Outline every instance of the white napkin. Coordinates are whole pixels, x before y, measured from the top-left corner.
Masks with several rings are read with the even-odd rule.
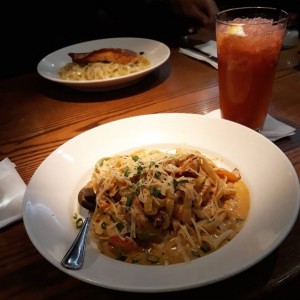
[[[22,207],[23,197],[25,192],[26,186],[24,182],[18,173],[15,168],[16,165],[6,158],[0,162],[0,228],[5,227],[5,226],[22,218]]]
[[[267,115],[262,132],[260,133],[262,134],[267,138],[272,141],[275,141],[280,139],[284,137],[290,136],[295,134],[295,128],[275,119],[269,115]],[[220,111],[220,109],[217,109],[213,111],[206,114],[206,115],[218,118],[221,118]]]
[[[179,52],[199,60],[204,61],[208,63],[216,69],[218,69],[218,64],[216,61],[212,60],[208,57],[200,53],[194,51],[188,48],[179,48]],[[204,52],[217,58],[217,54],[216,41],[212,40],[210,40],[205,43],[196,45],[194,47]]]

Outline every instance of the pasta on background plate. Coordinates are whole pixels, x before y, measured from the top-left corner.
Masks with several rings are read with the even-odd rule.
[[[150,61],[144,53],[137,53],[131,50],[116,48],[103,48],[92,52],[82,53],[69,53],[72,59],[72,62],[66,64],[58,70],[59,75],[62,79],[79,81],[90,80],[97,80],[115,78],[135,73],[146,69],[150,67]]]
[[[197,150],[180,149],[165,152],[157,150],[147,151],[142,149],[129,155],[118,155],[100,159],[96,164],[91,179],[83,188],[92,191],[95,197],[96,208],[93,214],[91,228],[93,238],[101,253],[115,259],[130,263],[135,263],[145,265],[165,265],[191,261],[215,251],[234,238],[242,228],[248,215],[250,200],[248,188],[241,178],[239,170],[235,169],[231,171],[217,166],[213,161]]]

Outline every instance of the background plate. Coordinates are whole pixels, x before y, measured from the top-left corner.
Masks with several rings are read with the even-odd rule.
[[[96,40],[81,43],[69,46],[56,51],[48,55],[40,61],[37,67],[38,73],[43,77],[47,79],[67,86],[78,90],[89,91],[103,91],[121,88],[136,83],[165,62],[170,57],[170,49],[163,43],[153,40],[141,38],[125,38],[115,38]],[[121,48],[133,50],[138,53],[143,51],[152,65],[149,68],[135,73],[120,77],[108,79],[95,80],[75,81],[61,79],[58,73],[58,70],[67,63],[71,62],[71,59],[68,53],[73,52],[89,52],[103,48]]]

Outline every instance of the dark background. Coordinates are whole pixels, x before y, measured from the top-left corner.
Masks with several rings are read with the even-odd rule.
[[[140,0],[100,0],[98,1],[81,1],[80,7],[77,2],[67,3],[63,1],[43,1],[38,4],[21,1],[20,5],[13,1],[2,4],[0,23],[1,33],[0,50],[1,48],[0,79],[8,78],[17,75],[21,75],[28,72],[35,71],[39,61],[48,54],[63,47],[73,44],[90,40],[123,36],[135,36],[155,39],[166,43],[171,46],[176,43],[177,38],[188,33],[188,29],[196,21],[172,15],[168,10],[167,6],[162,4],[161,0],[155,0],[145,6],[144,1]],[[268,0],[218,0],[217,3],[220,10],[238,6],[276,6],[291,12],[299,13],[300,7],[300,0],[286,0],[282,1]]]

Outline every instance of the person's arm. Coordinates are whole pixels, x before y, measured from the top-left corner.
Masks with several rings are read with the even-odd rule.
[[[101,4],[109,16],[113,19],[120,34],[125,35],[135,35],[153,38],[166,38],[170,39],[191,33],[189,30],[192,27],[196,27],[208,26],[212,21],[217,11],[216,3],[212,0],[126,0],[102,0]]]
[[[172,0],[170,1],[172,9],[175,13],[183,15],[190,18],[193,18],[199,21],[199,24],[206,28],[213,28],[215,21],[215,17],[218,11],[218,8],[214,0]]]

